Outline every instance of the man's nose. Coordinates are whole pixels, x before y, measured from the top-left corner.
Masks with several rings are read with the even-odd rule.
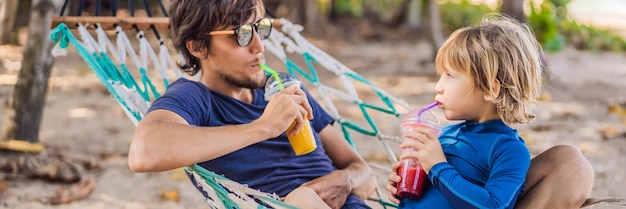
[[[253,36],[250,44],[249,44],[248,48],[252,54],[258,54],[263,52],[264,50],[264,44],[256,30],[253,30]]]

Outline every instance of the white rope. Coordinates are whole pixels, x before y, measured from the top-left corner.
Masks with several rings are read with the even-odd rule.
[[[67,49],[61,47],[60,44],[61,43],[60,41],[56,43],[51,52],[51,53],[54,57],[65,56],[67,55]]]
[[[175,76],[177,79],[182,77],[182,74],[180,69],[176,66],[171,57],[169,51],[167,47],[164,43],[163,40],[160,40],[160,44],[159,55],[160,57],[161,65],[164,69],[164,71],[160,73],[161,77],[165,79],[168,77],[168,70],[170,70],[174,72]]]
[[[86,27],[79,23],[77,29],[81,38],[83,44],[85,48],[89,53],[93,53],[97,51],[100,52],[103,50],[97,50],[98,46],[97,43],[90,34],[87,30]]]
[[[261,197],[265,197],[277,200],[279,200],[279,196],[273,192],[272,194],[259,191],[251,188],[246,185],[226,179],[215,179],[215,181],[224,187],[229,189],[234,194],[229,194],[229,197],[233,200],[242,208],[256,208],[258,205],[254,199],[250,198],[250,196]],[[270,204],[275,208],[283,208],[285,207],[275,204]],[[262,201],[267,204],[271,203],[268,201]]]
[[[96,31],[98,38],[98,42],[100,43],[100,47],[112,55],[114,59],[117,63],[124,63],[113,44],[111,42],[106,33],[100,25],[98,22]]]
[[[127,35],[124,31],[121,26],[116,26],[118,52],[122,61],[121,63],[126,63],[125,60],[127,55],[131,57],[137,68],[141,68],[141,63],[138,58],[130,41]]]
[[[300,33],[303,27],[294,24],[284,19],[280,19],[282,33],[271,33],[269,40],[266,44],[266,49],[271,52],[277,57],[286,63],[288,59],[285,52],[302,54],[307,53],[317,61],[322,67],[338,76],[341,82],[344,91],[332,88],[327,86],[322,83],[315,83],[325,104],[325,108],[331,116],[332,116],[340,123],[346,122],[341,116],[328,95],[334,95],[340,100],[356,104],[363,104],[353,83],[355,81],[346,74],[359,75],[345,65],[307,41]],[[390,162],[396,162],[397,158],[387,141],[397,142],[401,141],[400,137],[386,135],[379,131],[376,136],[379,140],[384,150],[387,154]],[[368,83],[364,83],[390,100],[395,104],[399,105],[407,110],[411,109],[409,105],[404,101],[392,96],[384,90],[374,85]]]
[[[351,79],[344,75],[349,73],[359,75],[348,67],[309,42],[300,33],[302,30],[302,26],[296,25],[285,19],[279,19],[283,33],[271,33],[270,38],[270,46],[269,51],[275,54],[280,59],[286,60],[286,56],[284,52],[295,52],[299,54],[303,54],[307,52],[323,67],[329,71],[337,75],[342,82],[344,89],[348,92],[346,94],[336,90],[330,91],[342,99],[352,102],[359,101],[359,97]],[[368,85],[388,98],[395,103],[408,110],[412,108],[404,101],[392,96],[384,90],[374,85]],[[323,84],[319,84],[318,87],[324,86]],[[278,49],[282,46],[282,50]]]
[[[210,198],[206,198],[206,202],[208,203],[211,208],[218,209],[226,209],[225,205],[221,202],[219,197],[214,189],[205,182],[206,180],[199,175],[194,171],[190,170],[192,177],[196,183],[197,184],[196,186],[202,189],[209,197]]]
[[[317,87],[320,92],[320,95],[327,106],[327,109],[330,115],[334,118],[338,118],[340,117],[339,113],[337,109],[332,101],[329,96],[330,91],[336,91],[335,89],[325,86],[321,85]]]
[[[246,185],[230,180],[226,179],[216,179],[216,182],[220,183],[223,186],[233,190],[241,191],[246,194],[254,196],[262,196],[267,197],[278,200],[279,196],[276,194],[271,193],[267,193],[251,188]]]
[[[154,50],[148,41],[143,32],[144,31],[140,31],[137,35],[140,45],[140,54],[142,62],[142,66],[144,69],[148,69],[148,63],[152,63],[154,68],[157,72],[165,72],[165,75],[161,78],[167,78],[167,73],[163,68],[160,63],[160,62],[157,58],[156,54]]]

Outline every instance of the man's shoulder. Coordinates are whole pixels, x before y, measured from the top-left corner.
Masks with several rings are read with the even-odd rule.
[[[168,90],[174,88],[174,89],[181,88],[198,88],[202,87],[206,88],[203,84],[197,81],[190,80],[186,78],[182,77],[175,80],[169,85]]]
[[[201,83],[197,81],[190,80],[186,78],[179,78],[173,82],[169,85],[164,93],[164,95],[175,96],[183,96],[206,95],[210,94],[210,92],[208,88]]]

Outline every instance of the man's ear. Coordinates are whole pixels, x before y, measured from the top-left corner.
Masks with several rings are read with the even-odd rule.
[[[203,49],[198,50],[194,50],[193,44],[194,46],[194,41],[192,40],[186,42],[186,47],[189,52],[195,57],[199,59],[206,57],[206,55]]]
[[[500,92],[501,86],[500,82],[496,80],[494,83],[494,85],[492,86],[494,94],[492,95],[491,96],[485,93],[484,95],[484,99],[487,101],[495,101],[498,96]]]

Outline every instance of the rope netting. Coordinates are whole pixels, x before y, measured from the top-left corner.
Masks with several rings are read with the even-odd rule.
[[[66,50],[70,43],[115,99],[122,107],[135,126],[146,113],[151,103],[168,87],[169,82],[184,76],[175,64],[174,57],[180,57],[179,53],[169,49],[153,23],[149,26],[158,44],[154,47],[148,39],[146,33],[135,24],[131,25],[135,32],[135,40],[131,40],[121,24],[114,24],[115,41],[100,22],[95,22],[86,24],[77,22],[73,26],[60,22],[54,26],[50,38],[57,43],[52,53],[56,56],[67,55]],[[354,131],[369,136],[377,137],[391,162],[396,162],[396,156],[388,143],[389,141],[399,142],[399,137],[387,133],[383,133],[371,115],[372,111],[386,114],[398,119],[401,113],[409,110],[409,106],[401,100],[391,95],[318,48],[300,34],[303,28],[284,19],[275,19],[280,26],[280,30],[274,30],[265,42],[265,48],[281,61],[287,71],[309,82],[319,93],[317,98],[329,114],[333,116],[340,125],[346,140],[356,149],[350,132]],[[208,195],[207,201],[212,208],[250,208],[251,204],[259,208],[294,208],[277,200],[277,196],[252,189],[193,164],[185,169],[188,174]],[[364,124],[345,117],[335,104],[340,101],[350,103],[357,107],[365,120]],[[341,83],[339,88],[328,85],[318,77],[320,70],[332,73]],[[360,97],[356,85],[366,85],[376,96],[375,101],[366,101]],[[381,191],[377,187],[378,198],[369,198],[385,207],[396,205],[381,199]],[[296,54],[304,60],[304,68],[287,55]],[[77,33],[80,40],[75,37],[73,30]]]

